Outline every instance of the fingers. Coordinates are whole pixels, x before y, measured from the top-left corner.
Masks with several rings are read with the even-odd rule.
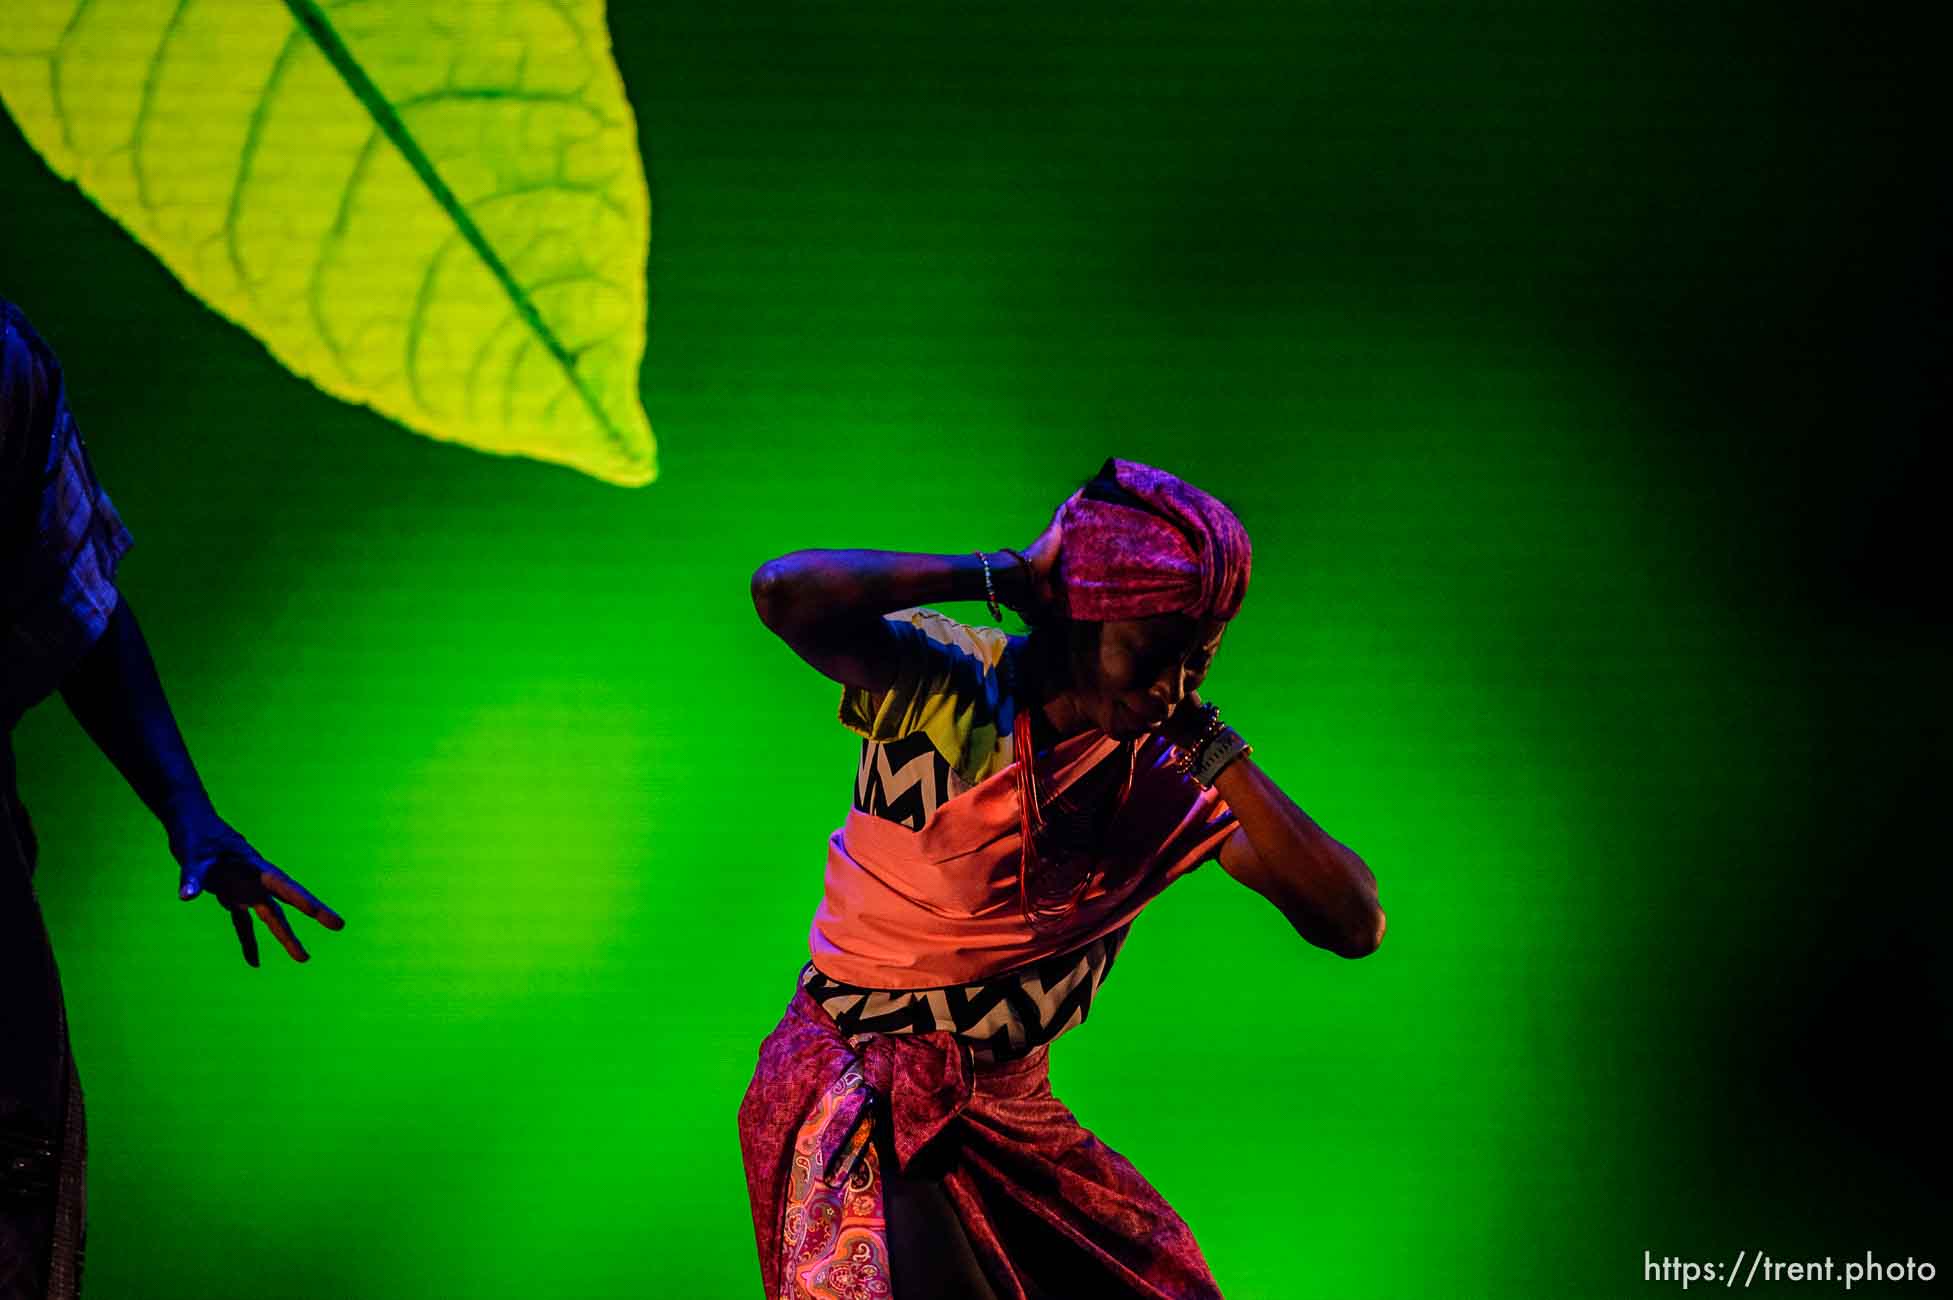
[[[293,932],[283,911],[276,899],[267,899],[253,905],[252,909],[294,960],[301,963],[309,960],[309,956]]]
[[[242,947],[244,959],[250,967],[257,968],[260,964],[257,940],[251,924],[249,912],[240,906],[228,908],[229,915]]]
[[[330,930],[337,931],[343,929],[345,923],[339,915],[282,871],[271,869],[262,873],[262,882],[267,891],[295,907]]]
[[[244,851],[194,861],[184,866],[179,893],[186,900],[208,892],[228,910],[247,964],[260,966],[258,945],[251,917],[253,912],[295,962],[309,962],[308,952],[293,931],[279,900],[290,904],[331,931],[345,928],[339,915],[279,869],[245,846]]]

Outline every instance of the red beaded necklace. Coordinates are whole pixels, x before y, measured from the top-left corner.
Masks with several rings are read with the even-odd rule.
[[[1073,846],[1058,846],[1046,844],[1048,826],[1037,790],[1034,747],[1031,732],[1031,709],[1038,707],[1019,699],[1013,726],[1014,757],[1021,813],[1020,904],[1024,918],[1036,931],[1055,929],[1069,918],[1088,891],[1104,875],[1095,852]],[[1113,810],[1114,817],[1124,805],[1134,785],[1138,745],[1126,740],[1127,769]],[[1064,800],[1061,794],[1053,798],[1054,807]]]

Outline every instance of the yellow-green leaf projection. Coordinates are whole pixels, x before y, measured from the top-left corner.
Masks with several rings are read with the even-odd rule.
[[[34,148],[159,256],[199,297],[255,334],[283,363],[334,395],[366,404],[420,432],[490,452],[543,457],[620,484],[646,483],[654,474],[652,435],[636,390],[645,337],[649,202],[633,119],[610,49],[601,0],[9,0],[0,30],[0,97]]]

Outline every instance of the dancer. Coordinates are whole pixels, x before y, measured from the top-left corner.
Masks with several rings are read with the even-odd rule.
[[[70,1300],[79,1293],[85,1221],[85,1140],[82,1095],[71,1054],[57,971],[32,884],[37,844],[17,793],[10,733],[23,712],[58,689],[85,730],[166,829],[170,850],[180,864],[179,897],[187,900],[207,891],[226,908],[248,964],[259,965],[253,912],[297,962],[308,958],[279,905],[282,900],[335,931],[344,925],[337,915],[263,857],[215,812],[183,742],[134,614],[114,586],[115,570],[131,540],[94,474],[66,402],[58,361],[16,307],[0,299],[0,1300]]]
[[[780,1024],[766,1040],[738,1119],[764,1282],[769,1300],[1080,1297],[1206,1298],[1219,1292],[1189,1228],[1140,1174],[1079,1124],[1048,1087],[1048,1043],[1084,1019],[1138,912],[1168,884],[1210,858],[1275,904],[1307,941],[1352,959],[1375,951],[1385,930],[1374,878],[1358,856],[1323,832],[1252,760],[1247,742],[1197,692],[1248,587],[1250,539],[1225,505],[1169,473],[1114,459],[1065,503],[1030,548],[950,557],[866,551],[801,551],[767,562],[753,577],[759,617],[810,665],[843,686],[839,720],[864,740],[851,813],[829,840],[824,896],[813,921],[810,962]],[[957,623],[917,605],[977,598],[1018,608],[1032,628],[1028,638]]]

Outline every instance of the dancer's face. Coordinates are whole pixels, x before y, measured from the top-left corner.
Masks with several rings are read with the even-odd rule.
[[[1084,720],[1114,738],[1131,739],[1159,729],[1187,695],[1200,685],[1214,661],[1226,624],[1218,620],[1197,620],[1182,613],[1099,623],[1095,645],[1090,635],[1093,624],[1078,625],[1072,642],[1075,701]]]

